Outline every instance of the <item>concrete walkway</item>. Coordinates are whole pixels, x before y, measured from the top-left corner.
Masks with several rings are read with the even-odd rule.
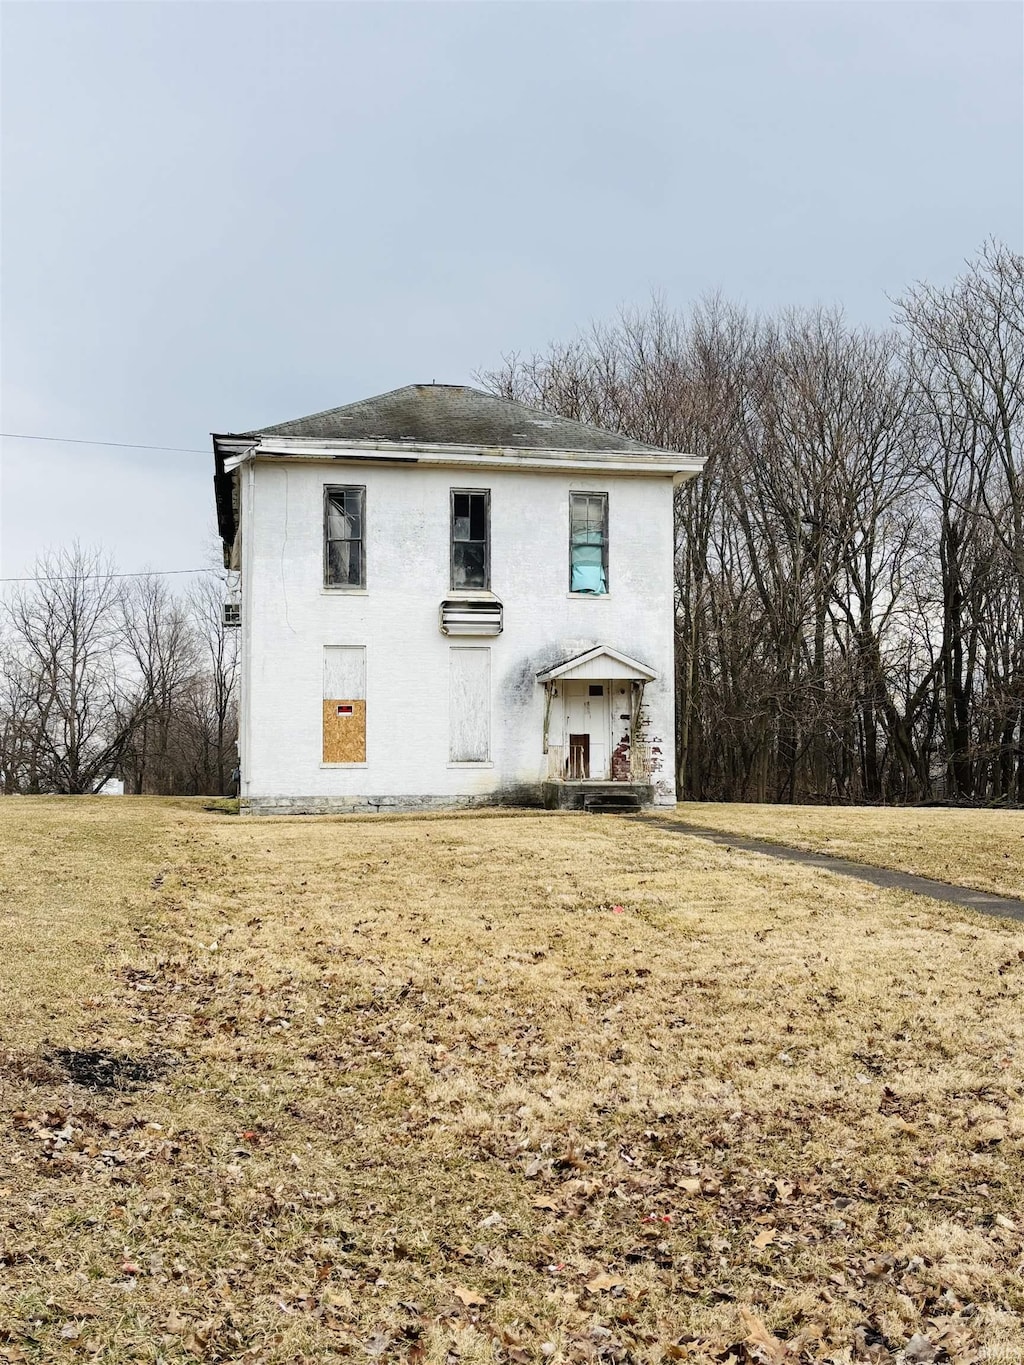
[[[950,884],[929,878],[877,867],[826,854],[813,852],[716,830],[667,817],[639,816],[645,824],[705,839],[719,845],[745,852],[751,852],[853,878],[884,888],[913,893],[987,914],[1024,922],[1024,900]]]

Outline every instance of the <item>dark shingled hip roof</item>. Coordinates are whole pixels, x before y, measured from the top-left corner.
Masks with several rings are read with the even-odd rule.
[[[246,432],[214,434],[215,488],[219,531],[225,546],[225,562],[237,530],[234,476],[225,469],[225,456],[241,442],[266,443],[272,448],[274,437],[314,442],[344,441],[354,446],[383,444],[443,447],[495,448],[511,450],[667,457],[668,451],[624,436],[463,386],[427,384],[411,385],[378,396],[287,422]]]
[[[463,386],[425,384],[410,385],[379,396],[280,424],[236,435],[358,441],[415,442],[421,444],[649,454],[658,449],[629,438]]]

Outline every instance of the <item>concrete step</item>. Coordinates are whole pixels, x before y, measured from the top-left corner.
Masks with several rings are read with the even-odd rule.
[[[633,793],[623,793],[612,795],[596,795],[585,799],[584,808],[588,813],[619,813],[638,812],[641,808],[640,799]]]

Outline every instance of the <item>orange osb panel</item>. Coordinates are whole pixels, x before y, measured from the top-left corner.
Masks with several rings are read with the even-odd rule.
[[[361,763],[366,761],[366,700],[325,699],[323,703],[323,761],[330,763]]]

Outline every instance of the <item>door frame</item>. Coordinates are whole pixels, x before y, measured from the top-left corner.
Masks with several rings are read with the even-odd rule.
[[[562,720],[565,751],[563,770],[568,773],[570,733],[587,733],[590,739],[588,758],[590,776],[585,779],[565,777],[571,781],[586,780],[604,782],[611,780],[611,758],[612,720],[610,682],[606,679],[564,679],[561,684]],[[589,688],[601,687],[601,702],[600,713],[603,717],[603,722],[594,723],[593,706],[591,706],[590,728],[583,732],[570,717],[570,704],[572,700],[588,702],[598,699],[589,693]],[[603,776],[595,777],[592,770],[597,747],[603,755]]]

